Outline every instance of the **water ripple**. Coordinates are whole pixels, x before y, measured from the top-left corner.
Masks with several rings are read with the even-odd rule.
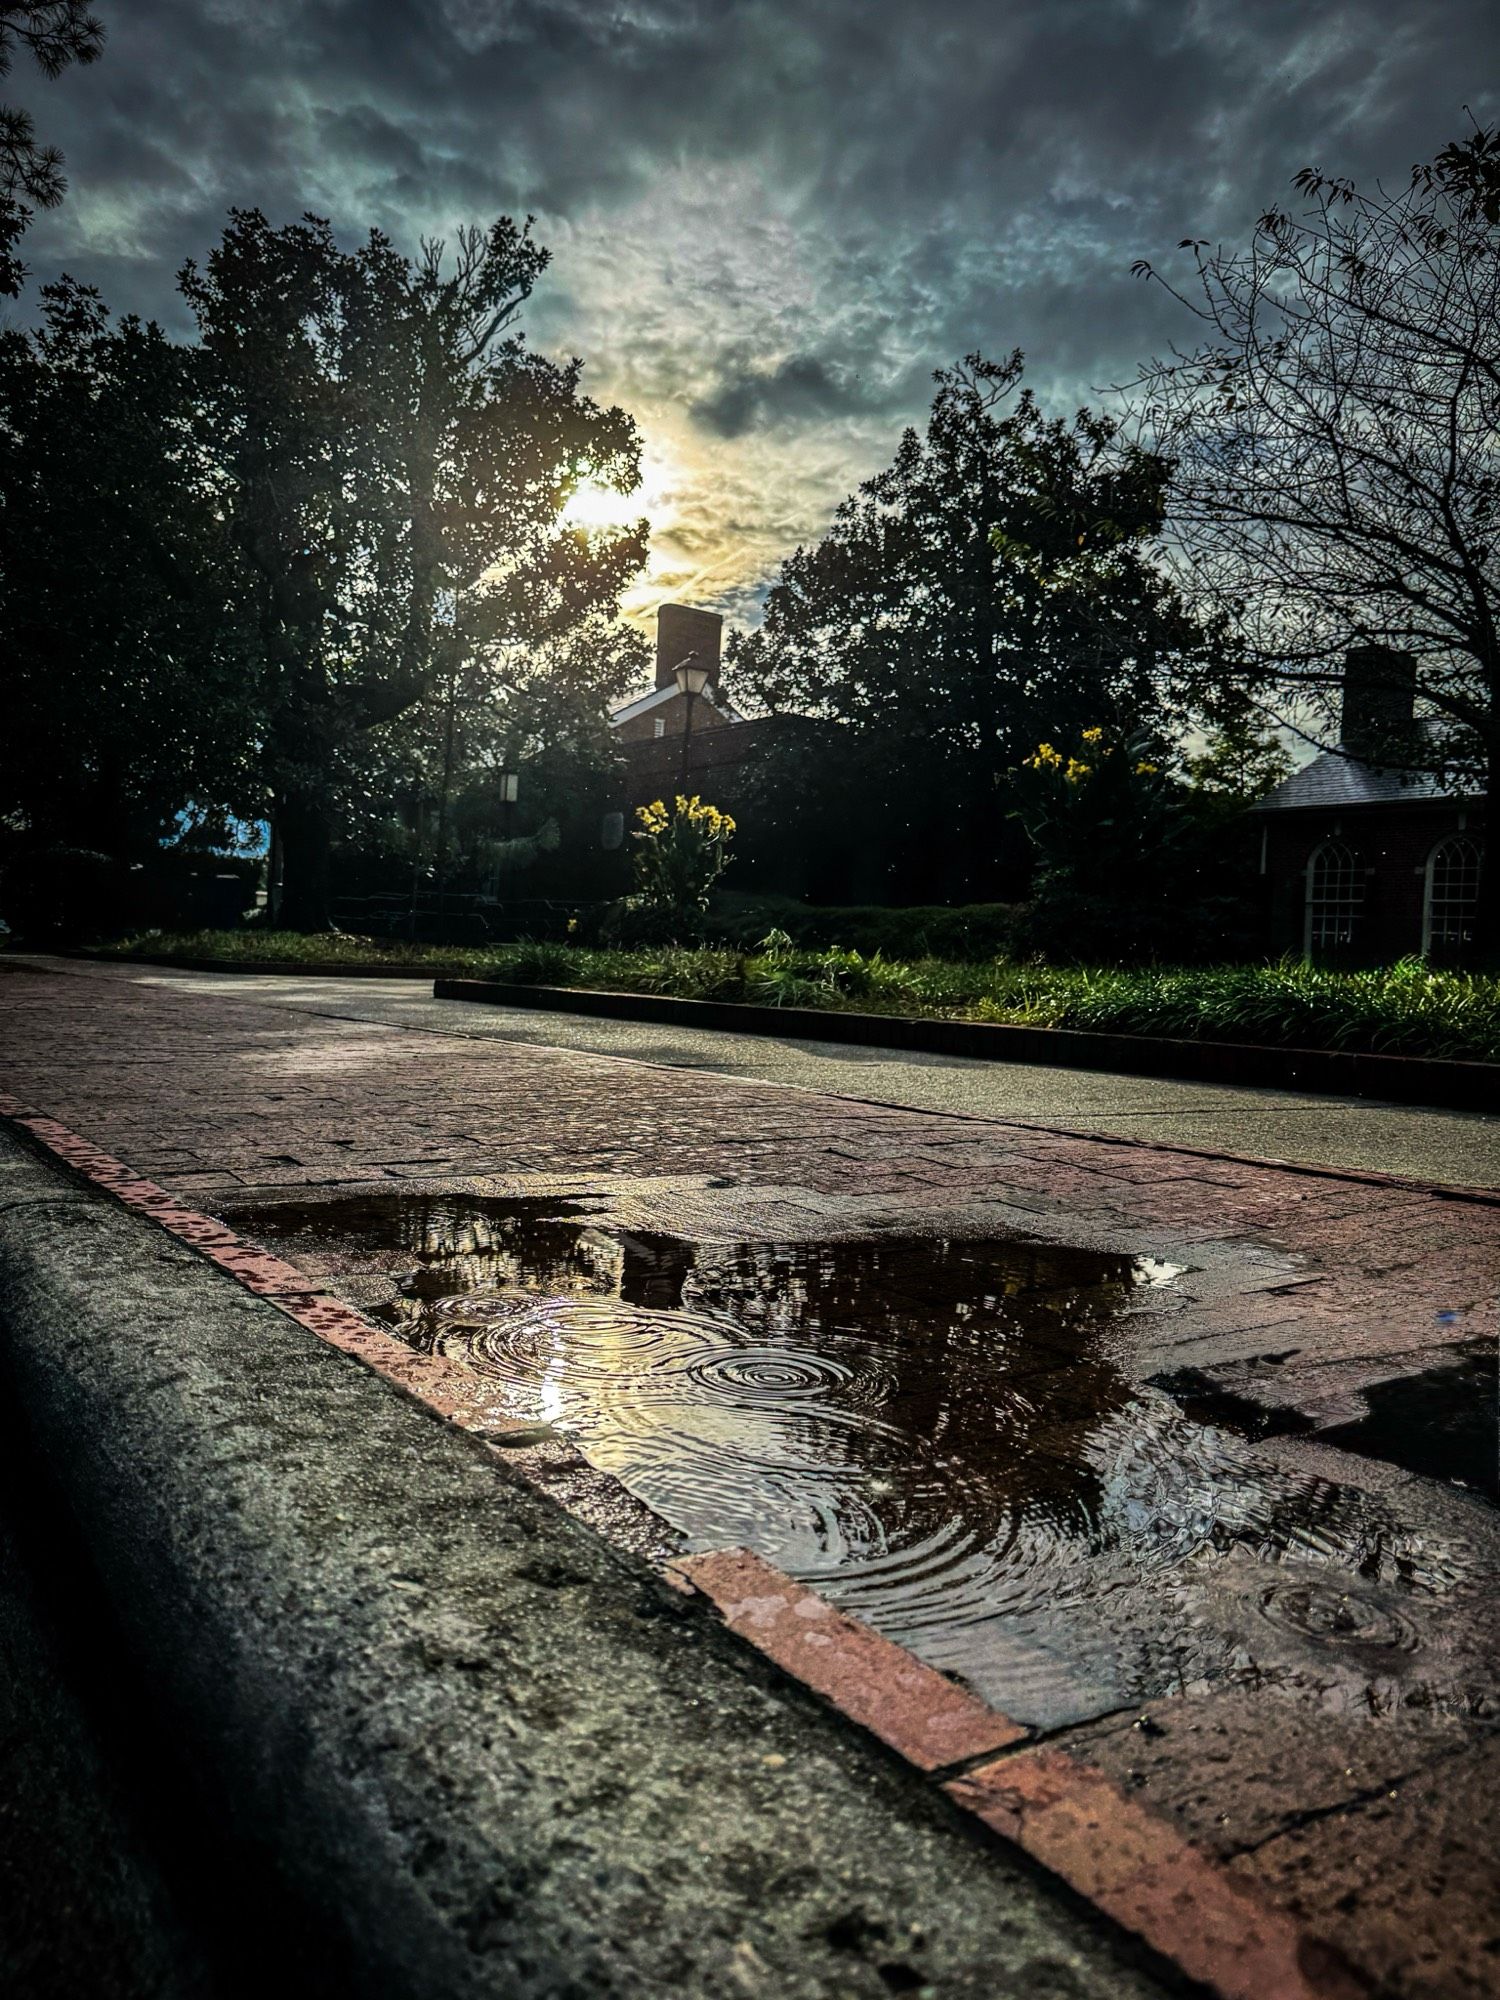
[[[564,1431],[697,1548],[750,1547],[974,1686],[1020,1720],[1052,1726],[1128,1701],[1223,1680],[1300,1687],[1321,1702],[1376,1714],[1423,1706],[1491,1714],[1500,1581],[1494,1534],[1425,1497],[1321,1479],[1131,1376],[1128,1311],[1173,1272],[1107,1254],[1030,1243],[882,1237],[854,1243],[704,1245],[607,1229],[554,1203],[427,1197],[360,1204],[341,1239],[385,1267],[402,1289],[386,1316],[408,1340],[483,1376],[491,1400],[513,1419]]]

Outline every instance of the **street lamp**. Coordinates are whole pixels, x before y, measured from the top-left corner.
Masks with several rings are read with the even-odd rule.
[[[501,810],[501,839],[504,846],[511,839],[514,807],[518,796],[519,777],[515,771],[502,770],[497,777],[498,800]],[[491,894],[498,898],[502,871],[508,866],[508,858],[504,855],[502,846],[502,854],[497,854],[492,879]]]
[[[673,670],[678,689],[686,699],[685,718],[682,745],[680,788],[685,793],[688,787],[690,746],[694,700],[704,692],[712,676],[711,668],[700,664],[697,652],[692,650]]]
[[[499,801],[505,809],[502,819],[502,826],[508,836],[511,815],[510,810],[516,802],[518,795],[518,773],[511,771],[501,771],[498,779]]]

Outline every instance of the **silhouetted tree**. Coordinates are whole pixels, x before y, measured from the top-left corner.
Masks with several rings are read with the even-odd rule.
[[[581,362],[553,363],[528,350],[514,324],[548,258],[525,227],[508,220],[460,234],[451,260],[437,243],[409,261],[377,232],[354,253],[340,251],[326,222],[313,217],[279,230],[255,211],[237,212],[202,271],[189,263],[181,282],[200,329],[198,389],[206,435],[213,440],[230,532],[247,574],[259,660],[263,766],[285,873],[281,919],[295,929],[327,924],[328,860],[342,778],[365,732],[394,721],[474,664],[556,638],[613,601],[644,555],[643,532],[583,535],[558,520],[573,487],[584,475],[628,492],[638,477],[638,443],[632,420],[580,393]]]
[[[1267,724],[1261,711],[1245,697],[1235,700],[1232,695],[1218,703],[1204,749],[1185,758],[1185,766],[1193,791],[1205,801],[1221,805],[1228,811],[1243,811],[1281,783],[1293,770],[1293,758],[1284,743]]]
[[[0,730],[0,816],[27,844],[69,843],[125,859],[150,854],[191,801],[201,809],[244,810],[256,803],[254,682],[237,601],[236,560],[218,511],[212,466],[198,447],[189,392],[190,355],[133,317],[112,324],[95,290],[65,280],[42,291],[42,321],[32,333],[0,332],[0,518],[4,518],[5,559],[0,568],[0,625],[5,631],[4,723]]]
[[[1041,739],[1101,723],[1128,730],[1145,716],[1161,722],[1164,688],[1205,641],[1153,559],[1163,508],[1166,466],[1148,452],[1121,444],[1110,421],[1084,409],[1069,422],[1044,417],[1029,389],[1004,408],[1022,373],[1019,353],[998,364],[976,355],[941,374],[925,434],[907,430],[891,465],[842,503],[823,542],[790,556],[769,595],[762,629],[730,646],[736,683],[773,711],[792,710],[843,724],[838,764],[861,771],[861,795],[877,816],[907,821],[907,846],[922,853],[922,877],[905,886],[921,892],[949,859],[949,887],[983,890],[1002,843],[1004,775]]]
[[[0,106],[0,296],[17,296],[26,275],[15,249],[36,208],[54,207],[67,191],[61,152],[38,141],[30,114],[18,107]],[[87,64],[96,60],[103,47],[104,27],[83,0],[7,0],[0,7],[0,75],[9,75],[18,48],[28,51],[45,77],[54,78],[71,63]]]
[[[1150,364],[1135,385],[1143,442],[1173,464],[1171,523],[1180,576],[1202,609],[1231,623],[1248,669],[1262,687],[1279,688],[1303,726],[1333,737],[1339,667],[1350,648],[1389,646],[1415,661],[1423,732],[1399,731],[1389,747],[1392,764],[1480,775],[1493,795],[1500,743],[1494,698],[1500,673],[1500,137],[1488,130],[1446,149],[1394,194],[1306,169],[1294,182],[1304,205],[1265,213],[1247,250],[1189,242],[1193,282],[1168,288],[1200,321],[1201,345]],[[1491,958],[1500,946],[1496,868],[1482,871],[1480,950]]]
[[[616,771],[617,751],[607,723],[608,708],[649,675],[649,650],[642,633],[616,616],[611,606],[552,636],[476,650],[440,673],[431,695],[387,728],[370,731],[353,796],[365,816],[387,814],[392,796],[406,797],[419,863],[437,878],[454,879],[463,871],[513,876],[531,852],[520,844],[549,822],[565,822],[602,803]],[[496,782],[506,771],[517,774],[521,789],[513,810],[500,800]]]

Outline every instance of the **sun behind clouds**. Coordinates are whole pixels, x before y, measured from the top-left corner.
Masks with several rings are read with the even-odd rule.
[[[587,532],[612,530],[630,526],[651,512],[643,491],[626,494],[586,478],[577,486],[562,510],[560,518],[564,525]]]

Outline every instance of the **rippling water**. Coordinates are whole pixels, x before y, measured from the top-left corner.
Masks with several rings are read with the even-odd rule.
[[[974,1684],[1023,1720],[1046,1722],[1226,1676],[1301,1678],[1345,1701],[1479,1706],[1463,1651],[1439,1633],[1447,1599],[1489,1586],[1494,1570],[1470,1545],[1422,1532],[1363,1489],[1288,1473],[1234,1431],[1191,1419],[1172,1397],[1129,1378],[1124,1314],[1173,1272],[1118,1256],[1021,1242],[891,1238],[809,1245],[706,1245],[600,1229],[575,1206],[412,1197],[341,1205],[344,1241],[380,1252],[402,1286],[386,1315],[413,1343],[480,1373],[507,1415],[557,1427],[699,1547],[749,1546]]]

